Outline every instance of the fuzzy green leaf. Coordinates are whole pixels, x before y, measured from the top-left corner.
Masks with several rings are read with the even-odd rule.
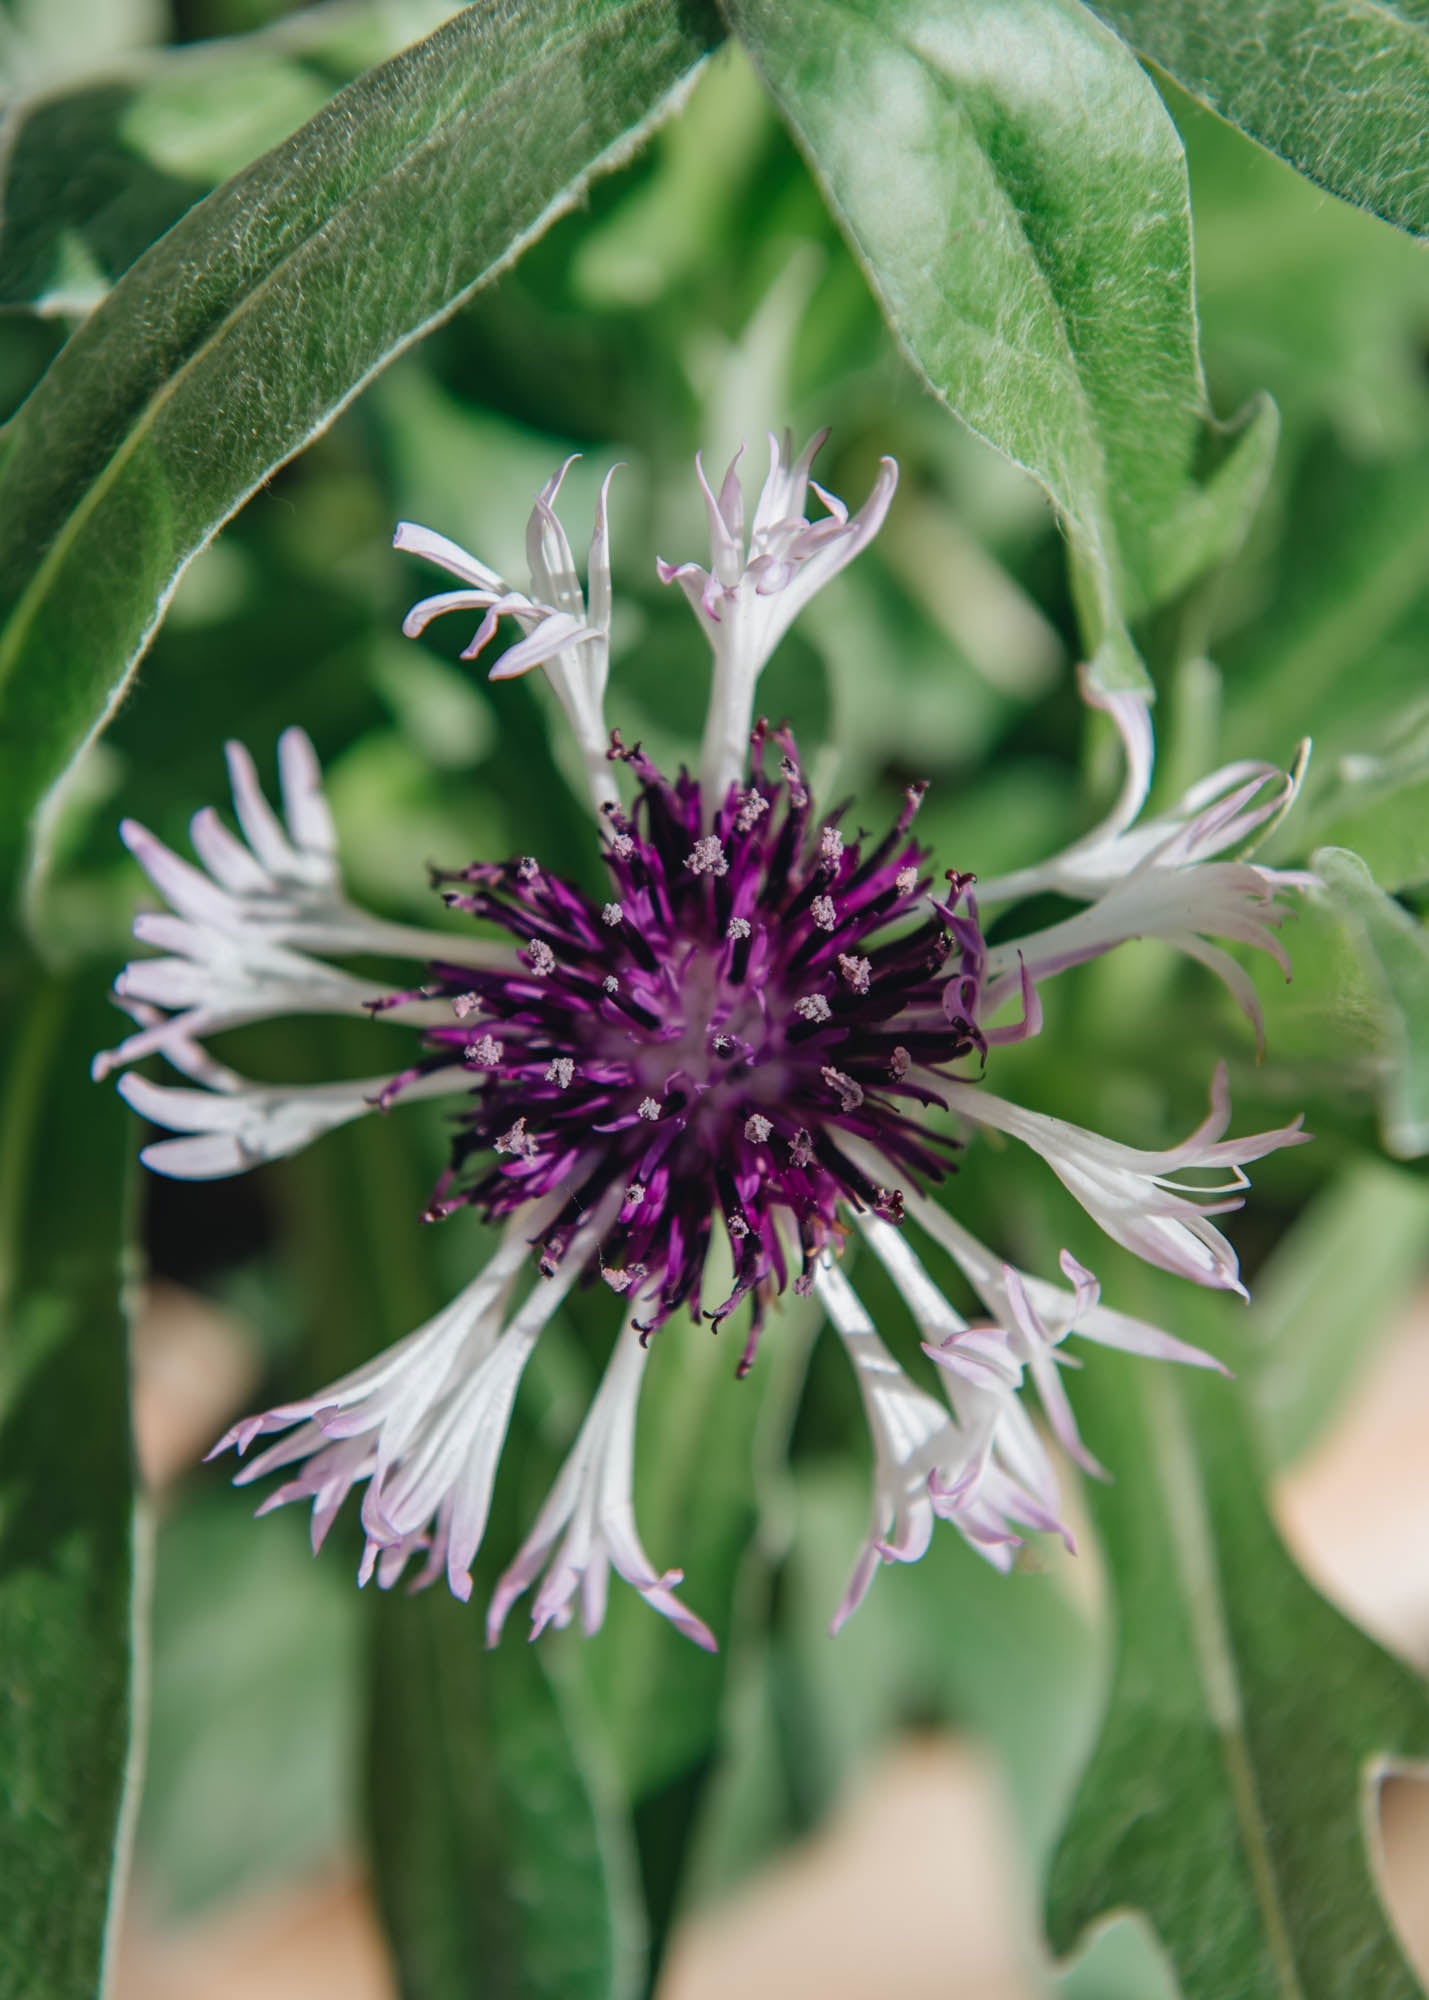
[[[1116,1483],[1090,1496],[1113,1583],[1119,1642],[1106,1723],[1052,1864],[1048,1928],[1054,1948],[1065,1952],[1098,1917],[1131,1907],[1148,1915],[1172,1960],[1187,2000],[1363,2000],[1417,2000],[1420,1990],[1392,1935],[1374,1887],[1368,1843],[1347,1833],[1372,1821],[1374,1776],[1392,1757],[1422,1755],[1429,1746],[1429,1706],[1422,1683],[1323,1602],[1289,1559],[1264,1508],[1258,1452],[1239,1389],[1102,1354],[1080,1400],[1089,1446],[1115,1468]],[[1206,1316],[1199,1300],[1176,1326],[1198,1338]]]
[[[631,1864],[618,1817],[603,1810],[581,1734],[570,1714],[570,1688],[551,1672],[544,1650],[512,1645],[485,1652],[480,1613],[436,1591],[416,1601],[400,1598],[379,1605],[373,1715],[372,1824],[380,1893],[408,2000],[466,2000],[475,1991],[525,2000],[618,2000],[639,1990],[641,1937]]]
[[[130,1120],[116,1099],[92,1091],[87,1054],[108,1027],[108,1010],[97,991],[87,1003],[30,967],[26,1001],[6,1012],[0,1119],[0,1996],[87,2000],[98,1990],[122,1869],[125,1782],[131,1724],[131,1595],[134,1584],[134,1494],[129,1439],[126,1329],[121,1304]]]
[[[1105,684],[1145,684],[1127,622],[1182,591],[1238,545],[1269,468],[1277,420],[1268,402],[1253,407],[1233,436],[1211,422],[1198,351],[1185,159],[1172,121],[1133,55],[1075,0],[1008,0],[992,10],[971,0],[840,0],[815,7],[764,0],[727,0],[727,11],[785,112],[897,335],[930,385],[966,423],[1037,477],[1068,528],[1085,635]]]
[[[0,879],[13,878],[35,805],[114,709],[186,563],[264,477],[322,429],[378,368],[495,273],[663,110],[718,31],[688,0],[543,0],[518,12],[470,7],[426,41],[353,84],[293,137],[197,206],[132,268],[69,342],[7,432],[0,469]]]
[[[1425,102],[1429,92],[1429,19],[1420,0],[1089,0],[1105,21],[1203,103],[1332,192],[1422,236],[1429,232],[1429,180],[1424,171]]]

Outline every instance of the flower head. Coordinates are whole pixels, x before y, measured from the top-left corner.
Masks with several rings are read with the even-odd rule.
[[[446,611],[480,612],[471,658],[509,616],[523,633],[492,677],[543,667],[569,719],[590,785],[605,886],[592,896],[529,855],[437,874],[450,909],[504,939],[383,924],[346,900],[312,746],[294,730],[279,745],[284,819],[269,808],[246,752],[229,752],[239,838],[209,811],[192,823],[197,868],[133,826],[124,835],[169,910],[136,918],[136,935],[163,955],[136,959],[115,987],[137,1028],[98,1069],[161,1053],[186,1081],[174,1087],[129,1072],[120,1084],[134,1108],[171,1133],[143,1155],[159,1173],[212,1179],[281,1156],[358,1117],[447,1092],[458,1105],[450,1161],[428,1204],[431,1221],[470,1207],[503,1229],[496,1251],[448,1308],[330,1388],[241,1422],[219,1444],[244,1456],[239,1481],[285,1475],[263,1506],[309,1501],[316,1547],[352,1491],[361,1487],[362,1581],[445,1580],[465,1599],[517,1393],[534,1346],[577,1282],[616,1293],[619,1327],[605,1374],[553,1489],[492,1597],[489,1638],[534,1584],[533,1625],[601,1622],[612,1569],[698,1645],[715,1641],[641,1543],[632,1504],[635,1419],[648,1346],[680,1309],[714,1326],[747,1309],[742,1375],[781,1292],[814,1293],[853,1367],[873,1444],[873,1518],[835,1624],[858,1604],[880,1562],[916,1560],[941,1519],[1001,1568],[1029,1531],[1065,1534],[1052,1461],[1021,1397],[1029,1379],[1063,1448],[1091,1472],[1062,1379],[1069,1337],[1195,1366],[1219,1365],[1171,1334],[1103,1306],[1095,1277],[1064,1251],[1062,1286],[1017,1269],[975,1238],[933,1194],[965,1132],[995,1129],[1037,1153],[1109,1236],[1148,1261],[1204,1285],[1241,1289],[1234,1251],[1210,1219],[1239,1204],[1245,1164],[1304,1137],[1296,1125],[1233,1140],[1224,1068],[1215,1074],[1210,1117],[1180,1146],[1142,1151],[989,1093],[982,1076],[1002,1045],[1042,1031],[1041,982],[1142,934],[1166,938],[1219,972],[1245,1004],[1244,975],[1213,937],[1285,954],[1274,934],[1284,894],[1304,881],[1226,856],[1283,804],[1294,783],[1264,766],[1229,766],[1156,820],[1140,819],[1152,768],[1150,716],[1138,697],[1084,691],[1117,722],[1128,762],[1123,794],[1102,826],[1046,865],[982,887],[983,904],[1053,887],[1085,905],[1060,926],[989,948],[973,881],[911,838],[921,785],[879,838],[817,808],[790,732],[752,721],[757,676],[797,609],[877,532],[895,487],[890,459],[856,516],[811,481],[817,439],[798,457],[777,441],[746,542],[736,460],[716,495],[699,472],[710,520],[711,566],[660,566],[688,595],[714,649],[713,687],[700,776],[665,773],[603,724],[611,598],[603,486],[584,593],[555,506],[564,466],[538,495],[527,532],[531,587],[522,592],[441,536],[404,524],[397,545],[449,570],[463,587],[422,601],[405,622],[414,637]],[[390,1074],[303,1088],[251,1083],[209,1053],[204,1036],[283,1011],[371,1014],[411,1038]],[[913,1380],[852,1287],[845,1248],[854,1231],[892,1282],[930,1387]],[[919,1235],[953,1257],[987,1313],[971,1323],[955,1312],[914,1246]],[[355,952],[417,961],[417,977],[389,987],[329,962]],[[715,1246],[733,1275],[708,1297]],[[806,518],[811,488],[827,512]]]

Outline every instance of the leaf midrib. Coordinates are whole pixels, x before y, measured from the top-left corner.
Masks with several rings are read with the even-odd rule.
[[[446,126],[440,125],[403,150],[382,174],[346,196],[316,228],[305,232],[239,300],[149,398],[115,451],[69,512],[21,594],[0,638],[0,694],[11,675],[54,569],[64,562],[87,521],[187,378],[291,267],[306,257],[334,226],[443,141]],[[647,9],[650,0],[615,0],[599,24],[574,27],[559,40],[544,47],[529,68],[497,85],[481,104],[486,113],[515,91],[530,89],[532,80],[574,48],[579,48],[626,15]],[[370,378],[364,374],[333,407],[340,409]]]
[[[1282,2000],[1306,2000],[1259,1800],[1239,1692],[1236,1659],[1224,1606],[1207,1499],[1177,1391],[1164,1373],[1145,1371],[1140,1383],[1149,1434],[1157,1441],[1154,1463],[1164,1499],[1168,1533],[1191,1632],[1196,1668],[1219,1745],[1254,1895],[1263,1919],[1265,1936]]]

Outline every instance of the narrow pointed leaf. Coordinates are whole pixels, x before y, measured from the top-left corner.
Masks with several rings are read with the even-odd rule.
[[[1423,169],[1424,109],[1429,89],[1429,16],[1412,0],[1172,0],[1090,0],[1104,20],[1202,102],[1325,188],[1419,235],[1429,234],[1429,181]]]
[[[261,480],[323,427],[377,369],[486,280],[582,191],[595,169],[621,156],[691,71],[717,32],[700,8],[677,0],[543,0],[516,13],[471,6],[429,39],[354,83],[299,132],[193,209],[129,271],[70,341],[7,432],[0,469],[0,879],[12,879],[35,805],[117,703],[185,564]]]
[[[511,1645],[485,1652],[479,1611],[435,1592],[417,1601],[398,1598],[379,1605],[373,1714],[372,1821],[380,1894],[406,2000],[467,2000],[474,1991],[524,2000],[619,2000],[639,1990],[641,1940],[632,1873],[618,1814],[607,1811],[569,1707],[570,1695],[541,1649]]]
[[[1238,544],[1267,473],[1276,431],[1273,408],[1257,405],[1233,437],[1212,424],[1198,353],[1185,159],[1172,121],[1134,56],[1075,0],[1006,0],[994,9],[970,0],[839,0],[819,6],[771,0],[727,0],[727,11],[784,111],[898,336],[927,381],[967,424],[1035,475],[1054,503],[1071,539],[1083,626],[1105,683],[1145,685],[1127,622],[1185,588]]]
[[[132,1722],[131,1597],[134,1585],[134,1495],[129,1438],[126,1328],[121,1307],[129,1131],[123,1107],[107,1095],[98,1102],[87,1077],[87,1054],[108,1024],[109,1010],[97,993],[88,1004],[33,969],[26,1002],[6,1012],[0,1109],[0,1995],[86,2000],[98,1991],[123,1871],[124,1801]]]

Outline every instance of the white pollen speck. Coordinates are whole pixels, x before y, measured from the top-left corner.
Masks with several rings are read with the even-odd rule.
[[[822,831],[820,842],[820,853],[822,862],[828,869],[836,869],[841,861],[845,845],[844,837],[839,829],[833,826],[825,826]]]
[[[866,995],[870,989],[872,970],[871,962],[867,957],[849,954],[839,954],[838,964],[841,975],[855,993],[861,996]]]
[[[627,860],[634,853],[635,841],[631,835],[624,832],[617,832],[612,839],[612,850],[616,857],[622,860]]]
[[[693,875],[700,876],[708,873],[720,878],[727,874],[729,864],[722,845],[716,835],[710,834],[700,837],[686,859],[686,866]]]
[[[744,1124],[744,1136],[751,1144],[762,1145],[770,1138],[773,1129],[771,1121],[760,1114],[751,1114]]]
[[[733,940],[740,941],[750,937],[752,929],[750,922],[746,919],[741,917],[735,917],[730,920],[727,930],[728,937]]]
[[[918,881],[918,868],[914,865],[909,865],[898,873],[895,885],[900,895],[906,896],[912,894],[916,889]]]
[[[483,1067],[494,1068],[500,1063],[503,1053],[503,1044],[487,1033],[465,1047],[464,1054],[467,1061]]]
[[[510,1129],[494,1142],[494,1150],[499,1154],[510,1154],[530,1159],[537,1152],[537,1141],[526,1129],[525,1116],[518,1118]]]
[[[736,819],[736,830],[742,833],[749,833],[769,809],[769,800],[755,790],[751,789],[743,794]]]
[[[826,998],[820,994],[802,996],[795,1004],[795,1010],[805,1021],[822,1022],[831,1018],[831,1009]]]
[[[865,1101],[862,1087],[845,1073],[832,1066],[826,1066],[821,1069],[821,1076],[826,1085],[838,1095],[842,1109],[846,1114],[855,1110]]]
[[[737,1214],[727,1217],[727,1227],[730,1238],[737,1242],[747,1237],[750,1232],[748,1222],[741,1216]]]
[[[645,1202],[647,1191],[645,1185],[638,1182],[632,1182],[625,1191],[625,1203],[632,1207],[639,1207]]]
[[[837,910],[832,898],[825,894],[814,897],[810,906],[812,918],[817,927],[827,932],[831,932],[837,927],[838,919]]]
[[[910,1052],[901,1045],[896,1045],[892,1053],[889,1066],[891,1076],[896,1081],[901,1082],[906,1078],[911,1064]]]
[[[640,1118],[649,1122],[657,1121],[660,1116],[660,1104],[653,1096],[646,1096],[641,1102],[638,1108],[638,1114]]]
[[[605,993],[612,996],[619,991],[619,979],[614,975],[607,975],[602,984]]]
[[[635,1284],[643,1280],[646,1274],[646,1266],[638,1264],[626,1269],[619,1269],[605,1266],[601,1266],[601,1275],[606,1283],[618,1294],[624,1294]]]
[[[812,1137],[806,1128],[799,1128],[790,1146],[791,1160],[794,1166],[806,1169],[813,1161],[814,1153]]]
[[[451,1003],[452,1011],[458,1020],[463,1019],[479,1006],[479,998],[473,991],[454,996]]]
[[[608,926],[613,927],[618,925],[622,922],[624,915],[623,905],[618,901],[612,901],[604,904],[602,911],[602,921]]]
[[[536,939],[531,942],[526,953],[531,970],[537,977],[546,977],[554,970],[556,962],[555,955],[551,948],[544,940]]]
[[[516,871],[519,878],[525,882],[530,882],[536,879],[540,872],[539,865],[534,857],[526,856],[518,862]]]
[[[566,1057],[552,1058],[545,1073],[545,1081],[556,1083],[563,1090],[569,1087],[575,1073],[575,1065],[573,1059]]]

